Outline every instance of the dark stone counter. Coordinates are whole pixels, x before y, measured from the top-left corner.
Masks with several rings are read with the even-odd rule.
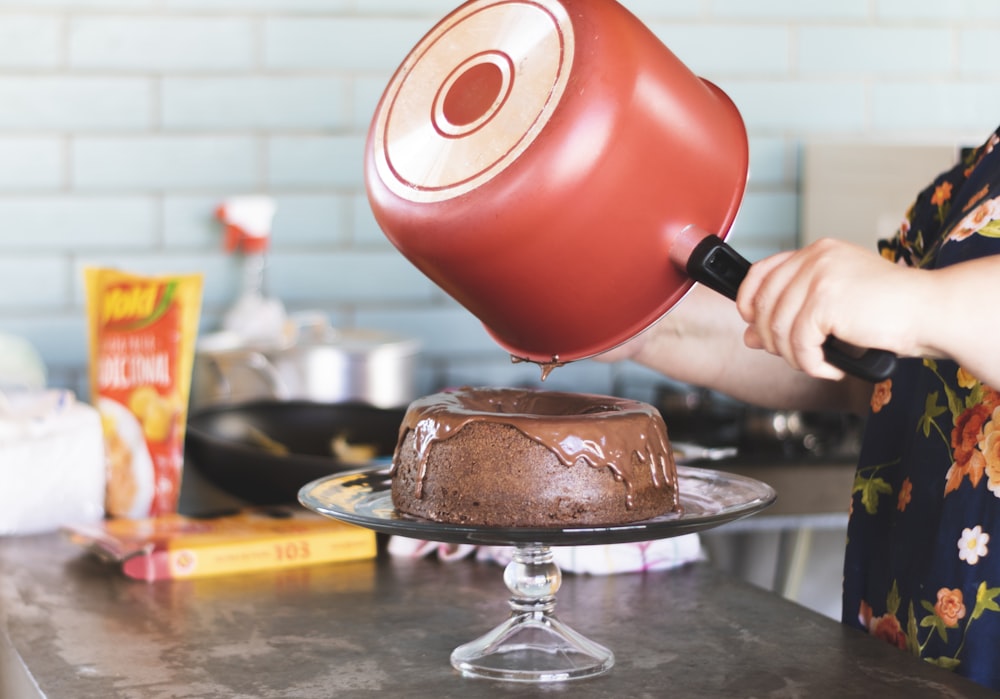
[[[616,653],[616,665],[607,676],[542,686],[463,678],[448,664],[451,650],[491,629],[508,614],[501,568],[489,563],[388,559],[309,567],[291,571],[150,584],[129,580],[54,535],[0,540],[0,688],[2,697],[184,699],[355,697],[518,697],[551,696],[635,698],[673,696],[687,699],[727,697],[959,697],[996,695],[766,591],[728,578],[704,563],[666,572],[598,577],[566,575],[558,597],[558,617]]]

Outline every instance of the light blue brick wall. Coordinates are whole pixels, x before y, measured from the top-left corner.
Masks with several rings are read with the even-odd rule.
[[[239,264],[223,252],[214,207],[226,195],[267,192],[278,202],[268,277],[269,289],[292,309],[322,308],[337,325],[380,328],[418,337],[424,344],[420,391],[464,383],[537,384],[537,368],[511,365],[479,323],[409,265],[380,234],[363,192],[361,158],[368,122],[390,74],[410,49],[458,0],[0,0],[0,331],[26,336],[42,351],[52,382],[86,392],[83,382],[86,354],[81,270],[89,264],[112,265],[139,272],[201,272],[206,279],[203,329],[213,328],[239,288]],[[978,0],[624,0],[694,71],[724,87],[742,111],[751,139],[751,182],[732,240],[752,259],[795,245],[798,231],[799,149],[809,139],[971,143],[979,140],[1000,120],[1000,65],[993,53],[1000,40],[1000,2]],[[583,362],[554,372],[552,388],[625,392],[647,398],[659,377],[636,367]]]
[[[152,15],[148,16],[93,16],[71,17],[68,32],[67,52],[69,68],[79,70],[104,70],[129,73],[163,73],[171,71],[205,73],[255,69],[254,20],[247,17],[184,17]]]

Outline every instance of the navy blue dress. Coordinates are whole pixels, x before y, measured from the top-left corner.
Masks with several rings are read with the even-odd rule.
[[[859,627],[928,661],[1000,690],[1000,394],[952,361],[905,359],[890,379],[876,386],[852,494],[844,574],[843,622]],[[967,153],[953,170],[939,176],[915,201],[896,237],[879,244],[881,255],[902,265],[933,269],[1000,252],[1000,129],[980,148]],[[979,309],[978,323],[1000,323],[1000,308],[991,299],[971,298],[967,302]]]

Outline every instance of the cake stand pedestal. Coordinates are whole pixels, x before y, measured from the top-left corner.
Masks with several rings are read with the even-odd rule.
[[[609,671],[615,663],[612,651],[576,632],[557,619],[554,613],[557,592],[561,584],[561,572],[554,560],[552,546],[624,543],[667,538],[708,529],[752,514],[769,506],[775,499],[775,490],[760,481],[719,471],[679,466],[677,475],[682,511],[635,523],[595,527],[543,528],[499,528],[447,524],[414,518],[398,513],[391,504],[389,469],[383,467],[330,476],[305,485],[298,494],[301,504],[323,515],[388,534],[447,543],[514,546],[512,559],[504,571],[504,581],[510,593],[510,617],[490,632],[455,649],[451,655],[451,665],[466,676],[516,682],[547,683],[598,676]]]
[[[465,675],[512,681],[547,682],[586,678],[607,672],[614,665],[614,656],[611,651],[578,633],[555,617],[556,594],[561,584],[561,571],[555,562],[551,546],[539,544],[521,544],[514,547],[513,558],[504,570],[504,581],[512,595],[509,600],[512,613],[507,620],[482,637],[456,648],[451,655],[451,665]]]

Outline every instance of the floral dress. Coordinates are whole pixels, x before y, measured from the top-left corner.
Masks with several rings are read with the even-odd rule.
[[[904,359],[890,379],[876,385],[852,495],[845,563],[843,620],[933,663],[1000,690],[1000,392],[976,379],[953,361]],[[897,236],[878,245],[883,256],[902,265],[935,269],[1000,251],[1000,128],[983,146],[966,154],[954,169],[941,175],[917,198]],[[988,299],[968,299],[980,308],[980,323],[1000,323],[1000,310]]]

